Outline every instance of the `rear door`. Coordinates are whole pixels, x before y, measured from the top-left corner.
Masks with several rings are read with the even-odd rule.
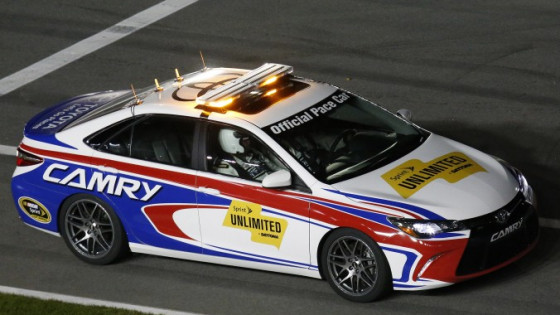
[[[145,115],[119,123],[88,139],[88,144],[98,151],[93,158],[94,167],[102,173],[92,187],[105,195],[112,204],[125,226],[130,242],[154,247],[200,253],[200,233],[195,191],[196,171],[192,169],[192,162],[194,135],[197,123],[195,119],[166,115]]]

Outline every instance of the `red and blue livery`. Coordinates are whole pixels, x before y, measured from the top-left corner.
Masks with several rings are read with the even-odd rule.
[[[408,110],[399,110],[396,115],[356,95],[328,84],[294,76],[290,66],[268,63],[253,70],[214,68],[195,72],[137,91],[110,91],[79,96],[41,112],[26,124],[12,181],[13,198],[23,223],[62,238],[77,257],[94,265],[111,263],[130,251],[326,279],[337,293],[348,300],[364,302],[376,300],[392,290],[418,290],[442,287],[496,270],[519,259],[534,247],[539,236],[535,194],[523,175],[508,163],[428,131],[413,123]]]

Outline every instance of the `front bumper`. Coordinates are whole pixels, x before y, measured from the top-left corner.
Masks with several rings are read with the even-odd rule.
[[[520,192],[511,202],[496,211],[480,217],[462,221],[469,229],[467,237],[454,239],[440,240],[418,240],[399,232],[399,243],[404,244],[406,237],[410,243],[408,246],[416,249],[417,256],[415,266],[409,269],[409,277],[404,286],[400,284],[398,278],[394,278],[394,288],[400,290],[419,290],[437,288],[459,282],[489,273],[512,263],[525,255],[534,248],[538,240],[539,228],[536,207],[527,202]]]
[[[522,194],[518,194],[508,205],[494,212],[484,216],[464,221],[463,222],[471,231],[471,235],[455,274],[460,277],[479,273],[503,264],[520,255],[530,248],[536,243],[539,233],[539,227],[538,218],[535,207],[525,201]]]

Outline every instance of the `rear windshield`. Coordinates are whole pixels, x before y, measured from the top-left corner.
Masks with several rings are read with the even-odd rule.
[[[77,119],[65,127],[64,129],[68,129],[86,122],[111,113],[130,106],[136,104],[136,100],[132,91],[123,94],[105,104]],[[154,91],[153,87],[145,87],[147,88],[140,89],[136,91],[138,99],[144,99],[149,94]]]

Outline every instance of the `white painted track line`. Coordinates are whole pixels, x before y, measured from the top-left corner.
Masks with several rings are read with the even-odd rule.
[[[0,144],[0,155],[10,155],[15,156],[17,148],[16,147],[3,145]]]
[[[5,286],[0,286],[0,292],[5,293],[37,298],[44,300],[54,300],[69,303],[92,306],[99,306],[117,308],[148,313],[157,314],[180,315],[193,315],[197,313],[182,312],[165,309],[154,308],[116,302],[79,297],[32,290],[23,289]]]
[[[560,229],[560,220],[545,218],[539,218],[539,225],[542,227],[544,227],[556,229]]]
[[[151,7],[100,32],[25,68],[0,80],[0,96],[4,95],[13,91],[20,87],[46,75],[82,57],[108,45],[141,29],[173,13],[198,1],[199,0],[166,0]]]

